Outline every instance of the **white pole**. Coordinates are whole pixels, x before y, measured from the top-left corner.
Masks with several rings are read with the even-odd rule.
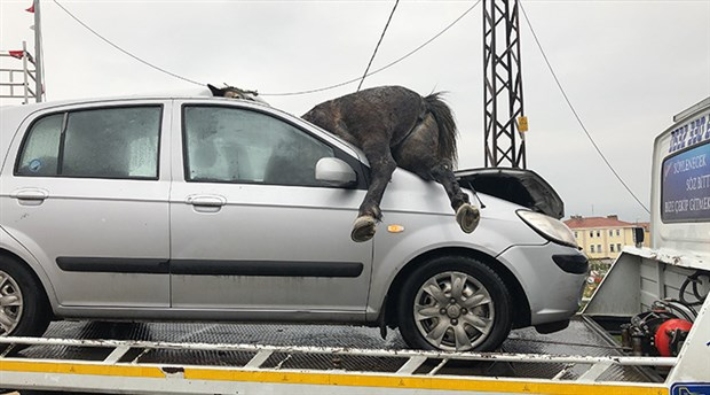
[[[23,76],[23,85],[24,97],[23,104],[28,104],[29,102],[28,94],[29,90],[28,72],[28,58],[27,45],[25,41],[23,41],[23,51],[22,56],[23,68],[22,72]]]
[[[41,33],[40,10],[40,0],[33,0],[34,12],[34,24],[35,46],[35,81],[36,85],[35,90],[35,94],[36,102],[41,102],[43,94],[42,50],[41,47]]]

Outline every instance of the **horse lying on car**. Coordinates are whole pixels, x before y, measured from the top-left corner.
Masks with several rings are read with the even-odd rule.
[[[382,86],[364,90],[321,103],[301,117],[359,147],[365,154],[370,164],[372,181],[361,205],[351,233],[352,240],[359,242],[370,240],[376,232],[376,225],[382,218],[380,205],[384,192],[394,170],[398,166],[416,174],[423,179],[440,183],[444,188],[451,202],[458,224],[464,232],[471,233],[480,221],[480,210],[471,204],[468,195],[462,191],[453,173],[453,168],[457,158],[456,127],[450,108],[440,99],[440,92],[423,97],[417,93],[400,86]],[[214,95],[252,100],[249,96],[257,93],[232,87],[218,88],[208,85]]]

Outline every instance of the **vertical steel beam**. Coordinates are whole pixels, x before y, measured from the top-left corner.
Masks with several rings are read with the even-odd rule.
[[[524,134],[519,131],[518,118],[524,116],[523,107],[523,95],[521,69],[519,15],[518,0],[483,0],[484,70],[484,105],[485,167],[501,167],[526,168],[525,142]]]

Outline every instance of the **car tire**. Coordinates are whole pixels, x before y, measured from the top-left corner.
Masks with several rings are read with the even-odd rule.
[[[412,348],[449,351],[493,351],[507,338],[512,326],[511,304],[505,284],[498,275],[489,266],[474,258],[462,256],[441,256],[428,261],[414,271],[404,282],[398,305],[398,319],[400,331],[406,343]]]
[[[0,336],[27,336],[31,337],[40,336],[45,332],[49,324],[51,316],[47,299],[40,282],[25,264],[13,258],[5,256],[0,256]]]

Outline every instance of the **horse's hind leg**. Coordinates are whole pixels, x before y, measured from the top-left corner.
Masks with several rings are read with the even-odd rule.
[[[452,169],[452,165],[450,161],[446,160],[435,165],[431,170],[431,176],[439,183],[443,186],[451,202],[452,207],[456,213],[456,219],[463,231],[467,233],[473,232],[480,221],[480,212],[478,208],[470,204],[468,195],[462,191],[456,179]]]
[[[371,182],[366,195],[359,209],[359,215],[354,224],[351,236],[352,240],[359,242],[363,242],[369,240],[374,236],[376,229],[376,224],[381,218],[381,213],[380,204],[385,190],[397,165],[392,157],[388,144],[381,144],[373,143],[363,146],[363,150],[370,164],[371,170]]]

